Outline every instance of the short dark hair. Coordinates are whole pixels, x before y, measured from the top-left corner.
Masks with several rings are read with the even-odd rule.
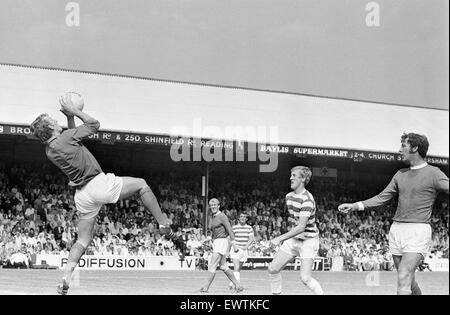
[[[424,158],[426,157],[429,146],[429,144],[428,140],[426,136],[414,133],[404,133],[401,137],[401,141],[403,142],[405,141],[410,144],[411,148],[417,147],[418,148],[418,152],[421,157]]]
[[[39,115],[31,124],[30,128],[33,135],[37,137],[42,143],[44,143],[52,137],[53,131],[49,126],[50,126],[49,122],[45,119],[43,118],[49,117],[49,115],[44,113],[44,114]]]

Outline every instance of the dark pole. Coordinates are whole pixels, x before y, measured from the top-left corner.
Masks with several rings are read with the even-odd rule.
[[[209,163],[206,163],[206,172],[205,176],[202,177],[202,186],[203,206],[203,234],[206,236],[208,228],[208,209],[208,201],[209,181]]]

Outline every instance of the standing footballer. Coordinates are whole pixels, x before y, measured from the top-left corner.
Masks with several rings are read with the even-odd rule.
[[[234,225],[232,228],[235,238],[236,246],[238,250],[236,251],[231,251],[230,256],[233,262],[234,267],[233,272],[238,282],[240,283],[240,271],[242,267],[243,263],[247,262],[248,254],[248,249],[250,245],[254,242],[254,233],[253,229],[250,225],[246,224],[247,220],[247,215],[244,213],[240,213],[238,224]],[[234,285],[231,281],[229,285],[230,289],[234,288]]]
[[[319,246],[319,232],[316,223],[316,205],[312,194],[304,188],[311,180],[312,172],[308,167],[302,166],[296,166],[291,169],[291,174],[290,178],[292,191],[286,195],[286,202],[289,213],[289,221],[292,227],[290,231],[271,240],[271,246],[275,247],[281,245],[278,251],[275,255],[268,269],[270,280],[272,294],[281,294],[282,288],[282,279],[280,271],[285,267],[285,265],[295,257],[299,257],[301,260],[300,278],[303,284],[308,287],[311,291],[317,295],[324,295],[320,283],[312,277],[312,273],[314,262]]]
[[[64,131],[53,118],[46,114],[41,114],[31,125],[32,132],[40,141],[46,145],[45,152],[49,160],[55,164],[70,180],[69,185],[76,189],[74,199],[76,207],[79,212],[78,233],[77,241],[71,248],[61,284],[57,288],[57,293],[66,295],[69,289],[70,280],[74,270],[80,259],[93,239],[96,218],[102,205],[109,203],[115,203],[120,199],[126,198],[138,193],[144,206],[149,209],[160,225],[161,232],[172,236],[173,234],[169,226],[167,217],[162,213],[156,198],[144,179],[129,177],[118,177],[111,173],[104,174],[97,160],[80,141],[96,133],[99,128],[100,124],[96,119],[83,112],[73,104],[70,94],[66,93],[59,101],[61,106],[61,112],[67,116],[68,124],[68,130]],[[76,128],[74,118],[76,116],[84,123]]]
[[[209,274],[207,284],[200,289],[200,292],[207,293],[215,277],[217,268],[218,266],[220,268],[234,285],[236,289],[236,292],[240,292],[244,289],[239,284],[232,271],[228,268],[226,260],[230,247],[230,245],[228,237],[230,237],[232,244],[232,250],[237,250],[234,234],[229,220],[225,214],[220,211],[220,203],[218,199],[214,198],[209,201],[209,204],[213,217],[210,224],[211,224],[213,244],[213,251],[210,263],[208,268]]]
[[[394,176],[386,188],[378,195],[372,198],[351,204],[345,203],[338,207],[339,211],[346,213],[350,210],[361,211],[389,203],[394,197],[398,195],[398,203],[389,234],[389,245],[397,271],[397,295],[421,295],[421,290],[415,278],[415,271],[430,248],[432,233],[430,223],[433,205],[439,190],[449,194],[449,178],[436,167],[428,165],[425,160],[429,145],[428,141],[425,136],[413,133],[406,133],[401,136],[401,146],[399,151],[403,161],[408,164],[409,168],[400,169]]]

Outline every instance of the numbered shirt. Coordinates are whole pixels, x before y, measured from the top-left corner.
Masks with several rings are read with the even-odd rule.
[[[316,223],[316,205],[312,194],[305,189],[302,193],[296,194],[295,192],[291,192],[286,195],[286,203],[288,210],[289,214],[288,223],[293,227],[298,225],[300,217],[307,217],[308,219],[304,232],[301,233],[295,236],[295,238],[300,239],[307,239],[317,237],[319,233]]]
[[[103,172],[99,164],[95,158],[90,152],[80,141],[96,133],[100,125],[98,121],[90,123],[86,123],[75,128],[66,130],[56,137],[50,139],[46,146],[46,155],[62,172],[68,176],[70,181],[69,185],[76,187],[80,187],[86,184],[94,177]]]

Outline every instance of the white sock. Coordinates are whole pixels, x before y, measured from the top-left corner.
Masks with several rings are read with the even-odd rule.
[[[235,277],[238,282],[240,282],[240,272],[236,271],[238,272],[233,272]]]
[[[64,271],[64,275],[63,276],[67,282],[71,282],[74,270],[76,267],[78,263],[74,262],[68,262]]]
[[[234,275],[237,281],[240,283],[240,272],[233,272]],[[233,287],[234,286],[233,282],[230,281],[229,283],[229,287]]]
[[[307,285],[306,286],[313,292],[317,295],[323,295],[324,293],[321,287],[321,286],[318,281],[313,278],[311,278],[311,279]]]
[[[282,280],[281,273],[277,272],[279,273],[273,274],[269,274],[271,288],[272,294],[280,294],[282,290]]]

